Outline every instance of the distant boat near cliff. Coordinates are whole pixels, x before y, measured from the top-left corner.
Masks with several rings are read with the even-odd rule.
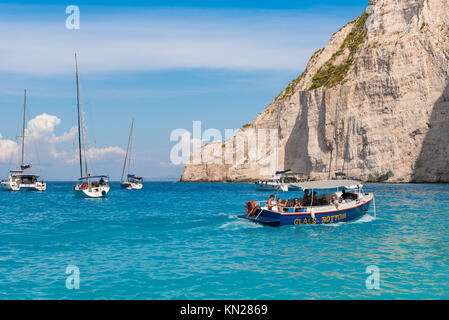
[[[256,182],[256,189],[260,191],[296,191],[300,189],[296,187],[296,183],[301,182],[301,178],[294,174],[291,174],[291,170],[286,170],[284,171],[278,171],[272,178],[265,180],[260,180]]]
[[[46,191],[46,182],[42,181],[38,181],[39,175],[35,174],[28,174],[23,172],[32,167],[29,163],[25,163],[25,134],[26,112],[26,90],[25,88],[24,93],[23,118],[22,129],[21,160],[20,169],[10,171],[10,176],[5,180],[1,181],[2,189],[10,191],[19,191],[23,190],[28,191]]]
[[[135,175],[131,173],[131,169],[132,156],[131,158],[132,150],[133,139],[134,123],[133,119],[131,126],[130,132],[127,149],[124,162],[120,184],[123,189],[133,190],[134,189],[138,190],[143,188],[143,178]],[[125,171],[127,167],[127,174],[125,180]]]

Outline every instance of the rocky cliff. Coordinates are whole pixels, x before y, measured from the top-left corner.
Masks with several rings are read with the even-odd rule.
[[[181,181],[246,181],[269,177],[273,173],[261,170],[267,163],[266,159],[270,154],[261,154],[253,161],[248,161],[247,155],[238,148],[249,150],[247,145],[234,145],[230,151],[227,146],[248,130],[264,128],[279,129],[277,149],[277,170],[289,169],[311,179],[326,178],[340,172],[365,181],[418,182],[449,182],[449,0],[371,0],[365,12],[357,19],[334,34],[325,48],[316,52],[311,58],[304,72],[279,94],[269,106],[257,116],[251,125],[241,129],[232,139],[215,146],[215,153],[232,152],[233,162],[191,162],[186,165]],[[211,154],[206,145],[191,156],[205,158],[204,153]]]

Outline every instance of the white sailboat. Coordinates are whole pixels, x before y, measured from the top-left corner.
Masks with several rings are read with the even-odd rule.
[[[84,121],[84,116],[82,109],[80,98],[79,79],[77,56],[75,53],[76,76],[77,96],[78,124],[78,137],[79,153],[80,175],[78,182],[73,188],[77,196],[92,198],[96,198],[105,197],[108,193],[110,189],[108,176],[104,175],[91,176],[88,171],[86,153],[86,139]],[[84,172],[83,169],[83,159],[84,161]]]
[[[121,188],[130,190],[137,189],[143,189],[143,178],[130,173],[132,172],[130,171],[131,163],[131,157],[133,140],[134,120],[133,120],[131,125],[130,134],[128,142],[127,151],[125,157],[123,169],[122,171],[121,182],[120,181]],[[125,171],[127,167],[127,174],[125,180]]]
[[[24,162],[25,146],[25,133],[26,111],[26,88],[24,94],[23,120],[22,133],[21,158],[20,169],[15,170],[11,170],[8,179],[1,181],[2,189],[10,191],[19,191],[23,190],[30,191],[46,191],[46,182],[42,181],[38,181],[39,175],[35,174],[30,174],[24,173],[25,170],[31,168],[31,164],[27,164]]]

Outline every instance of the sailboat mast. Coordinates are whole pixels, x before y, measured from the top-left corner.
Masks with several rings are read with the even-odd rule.
[[[132,123],[130,137],[130,143],[128,159],[128,174],[129,176],[130,172],[132,161],[132,156],[133,138],[134,122],[134,118],[132,121]]]
[[[24,91],[24,101],[23,114],[23,118],[22,137],[22,141],[21,160],[21,168],[23,167],[24,163],[24,157],[25,139],[25,128],[26,110],[26,88]]]
[[[80,177],[83,177],[82,155],[81,128],[81,109],[80,100],[79,79],[77,58],[76,52],[75,54],[76,74],[77,97],[78,120],[78,132],[79,152],[80,173]]]
[[[275,173],[279,171],[278,168],[279,155],[278,154],[279,145],[280,135],[280,117],[281,107],[279,101],[277,104],[278,109],[277,116],[277,124],[276,122],[277,130],[277,138],[276,149],[275,158],[276,156],[275,162],[276,160],[275,167]]]
[[[332,160],[334,148],[336,151],[336,156],[335,154],[336,159],[335,162],[335,166],[337,167],[338,162],[338,145],[337,136],[338,116],[338,104],[336,104],[335,111],[335,119],[334,138],[334,146],[332,146],[330,157],[329,166],[328,178],[330,181],[331,176],[332,166]],[[334,170],[335,171],[337,168],[335,168]]]
[[[134,120],[132,120],[131,128],[130,131],[130,135],[129,137],[127,149],[125,157],[124,165],[123,167],[121,181],[123,181],[125,171],[128,160],[128,155],[130,155],[130,150],[132,138],[134,124]],[[129,173],[129,162],[128,164],[128,175]]]
[[[335,172],[338,172],[338,156],[339,152],[338,137],[338,124],[339,120],[338,107],[338,102],[336,106],[335,117],[335,135],[334,133],[335,141],[335,151],[336,149],[335,158]]]

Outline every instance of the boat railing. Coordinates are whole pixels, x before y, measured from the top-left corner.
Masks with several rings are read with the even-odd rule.
[[[302,213],[308,213],[312,212],[312,208],[314,211],[339,210],[349,208],[355,205],[363,202],[367,200],[366,196],[372,196],[372,194],[361,194],[362,197],[358,197],[358,199],[347,199],[343,202],[339,202],[339,206],[338,207],[334,204],[331,203],[314,205],[303,205],[301,204],[299,208],[294,206],[283,207],[285,213],[294,213],[296,208],[300,210],[295,212]],[[263,209],[267,209],[267,199],[262,201],[254,201],[258,207]],[[277,207],[277,204],[274,204],[273,207]]]

